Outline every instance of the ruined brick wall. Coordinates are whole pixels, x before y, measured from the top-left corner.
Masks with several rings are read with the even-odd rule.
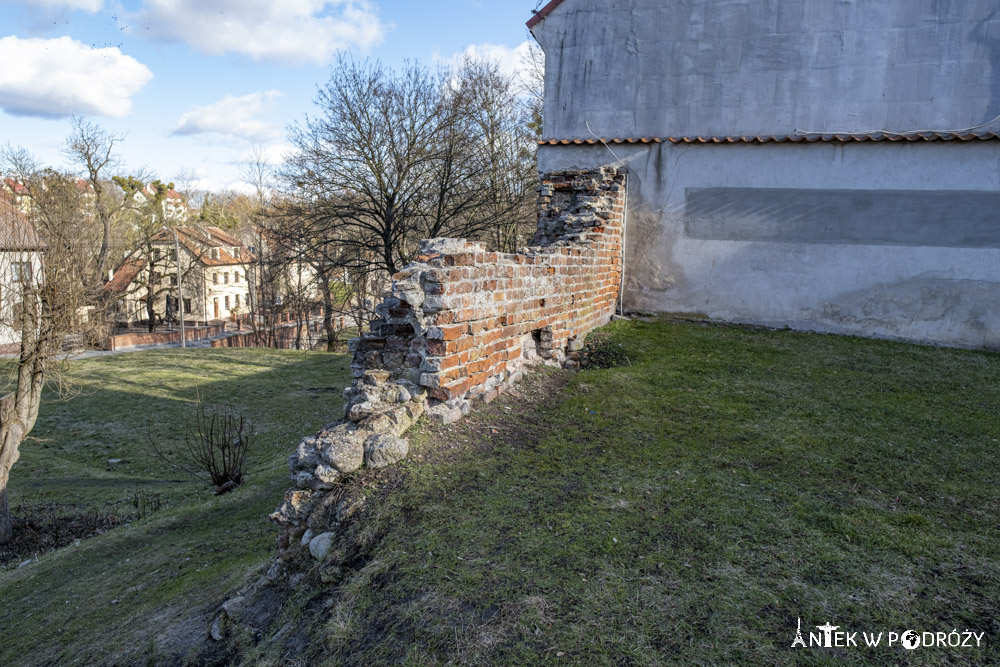
[[[418,259],[394,277],[392,294],[377,307],[378,318],[364,335],[351,341],[353,383],[345,392],[345,418],[300,442],[288,465],[296,485],[271,518],[286,529],[281,540],[286,548],[308,545],[314,556],[322,550],[313,547],[329,538],[332,522],[339,524],[340,508],[331,515],[337,479],[362,467],[386,467],[406,456],[409,444],[400,436],[425,412],[447,424],[462,417],[474,399],[491,400],[517,380],[525,365],[533,363],[572,364],[587,332],[613,317],[620,288],[625,198],[625,173],[615,169],[551,173],[543,179],[540,189],[540,218],[532,247],[518,254],[488,253],[482,245],[452,238],[423,241]]]
[[[372,369],[389,370],[392,380],[425,390],[430,399],[449,403],[450,410],[463,409],[466,401],[479,398],[491,400],[518,375],[523,365],[536,360],[569,364],[587,332],[607,322],[615,312],[620,286],[625,197],[624,172],[609,168],[599,170],[558,172],[545,176],[540,187],[538,228],[532,246],[517,254],[487,252],[481,244],[451,239],[423,241],[418,259],[394,277],[393,294],[377,310],[380,317],[353,345],[355,378]]]

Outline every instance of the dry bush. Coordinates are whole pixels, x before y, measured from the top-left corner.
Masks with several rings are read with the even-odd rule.
[[[245,478],[244,464],[255,432],[253,424],[241,414],[237,414],[231,405],[221,408],[214,407],[207,409],[199,398],[196,402],[194,424],[188,427],[183,443],[176,456],[172,456],[150,433],[146,440],[161,459],[211,486],[217,496],[238,488]]]

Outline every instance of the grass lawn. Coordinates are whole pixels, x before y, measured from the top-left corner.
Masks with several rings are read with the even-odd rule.
[[[609,346],[619,346],[632,365],[574,373],[545,369],[532,374],[516,390],[448,428],[422,423],[411,433],[411,456],[396,468],[354,477],[370,491],[362,526],[334,550],[348,555],[341,577],[320,581],[329,564],[315,565],[257,644],[246,634],[233,638],[227,659],[246,664],[568,664],[591,665],[722,664],[1000,664],[1000,355],[857,339],[663,321],[635,321],[606,328]],[[193,350],[144,353],[79,362],[74,370],[84,392],[67,403],[49,403],[12,476],[13,503],[126,503],[139,489],[162,495],[166,505],[151,516],[41,557],[23,568],[0,570],[0,664],[130,664],[163,661],[206,632],[219,602],[254,578],[275,550],[276,530],[266,520],[288,485],[284,461],[298,439],[338,416],[348,365],[345,356],[253,350]],[[165,439],[189,415],[195,387],[209,404],[230,400],[258,423],[263,449],[250,465],[255,474],[243,488],[219,499],[160,464],[143,445],[146,429]],[[791,649],[798,618],[806,634],[827,621],[849,632],[985,632],[981,648],[887,647]]]
[[[341,392],[348,378],[347,358],[340,355],[252,349],[138,352],[73,362],[70,372],[78,393],[67,401],[47,395],[36,426],[12,472],[10,486],[13,514],[21,509],[54,511],[128,512],[135,497],[155,498],[161,507],[147,517],[57,551],[43,554],[21,569],[15,561],[0,571],[0,629],[0,664],[129,664],[167,652],[182,652],[191,635],[203,637],[217,605],[275,554],[276,530],[266,519],[288,487],[286,459],[298,439],[342,415]],[[206,405],[231,404],[256,424],[256,445],[247,458],[250,478],[239,490],[221,497],[160,461],[146,444],[147,433],[164,444],[177,443],[192,415],[197,391]]]
[[[881,341],[671,322],[632,322],[610,326],[611,344],[621,345],[632,366],[579,372],[544,371],[511,394],[448,429],[423,425],[414,432],[401,483],[369,512],[351,573],[339,583],[303,592],[288,617],[313,629],[305,664],[747,664],[1000,664],[1000,356],[992,353],[922,347]],[[985,631],[981,648],[917,648],[863,646],[862,632],[924,632]],[[856,635],[861,648],[791,648],[799,617],[805,634],[828,622]],[[260,652],[276,660],[283,649]]]

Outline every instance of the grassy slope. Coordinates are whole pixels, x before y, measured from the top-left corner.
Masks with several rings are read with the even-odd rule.
[[[0,570],[0,627],[4,628],[0,664],[89,664],[97,662],[133,663],[135,650],[151,656],[183,649],[187,633],[204,634],[216,606],[255,569],[273,555],[276,531],[266,520],[288,486],[285,459],[298,439],[341,415],[340,393],[347,379],[347,358],[322,354],[260,350],[171,350],[128,354],[75,362],[70,370],[81,393],[66,402],[48,396],[32,439],[22,446],[22,458],[11,473],[12,504],[39,502],[97,504],[127,500],[140,488],[162,495],[167,506],[151,517],[40,558],[37,562],[19,569]],[[144,445],[147,428],[164,443],[189,419],[196,389],[207,405],[230,402],[256,423],[258,448],[249,456],[250,480],[235,492],[218,499],[177,471],[171,471]],[[126,463],[108,467],[108,458],[126,459]]]
[[[329,600],[317,615],[310,664],[556,663],[598,665],[683,663],[800,664],[884,663],[961,664],[1000,662],[1000,521],[1000,453],[1000,355],[827,336],[667,323],[635,323],[613,327],[633,366],[550,376],[535,390],[534,405],[506,397],[447,430],[423,426],[415,435],[404,482],[370,518],[369,536],[379,533],[363,567],[325,594]],[[790,650],[797,617],[806,629],[830,621],[850,631],[987,631],[986,649]],[[440,451],[477,443],[496,445],[491,453]],[[548,389],[555,379],[569,384],[557,395]]]

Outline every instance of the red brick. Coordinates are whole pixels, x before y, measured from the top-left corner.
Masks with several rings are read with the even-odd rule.
[[[438,327],[441,333],[441,339],[448,341],[455,340],[468,333],[468,325],[464,324],[451,325],[451,326]]]

